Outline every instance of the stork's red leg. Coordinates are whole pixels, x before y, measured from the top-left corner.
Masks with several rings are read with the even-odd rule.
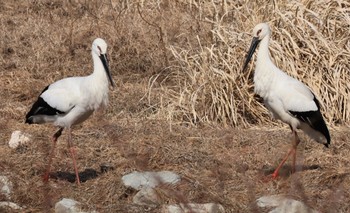
[[[279,171],[286,161],[291,154],[293,154],[293,158],[292,173],[296,172],[295,171],[296,155],[296,153],[297,147],[300,141],[296,131],[292,129],[293,135],[292,143],[292,147],[290,149],[287,154],[282,161],[275,170],[273,174],[272,173],[272,178],[275,179],[278,177],[279,173]]]
[[[49,156],[49,160],[46,171],[43,177],[44,182],[48,182],[50,171],[50,169],[52,161],[54,154],[54,152],[58,138],[60,137],[64,128],[62,127],[53,135],[52,142],[52,146]]]
[[[292,152],[295,152],[295,149],[294,151],[292,147],[288,152],[287,154],[282,161],[275,170],[272,175],[272,178],[275,179],[278,177],[279,173],[279,171],[286,161]]]
[[[71,130],[69,127],[68,138],[68,145],[71,155],[73,163],[76,176],[76,181],[79,186],[80,186],[80,180],[77,167],[75,157],[76,155],[74,147],[72,146],[71,137]]]
[[[296,170],[296,155],[297,147],[300,142],[300,140],[298,136],[296,131],[293,131],[294,135],[294,137],[293,144],[292,144],[294,152],[293,153],[293,159],[292,172],[293,174]]]

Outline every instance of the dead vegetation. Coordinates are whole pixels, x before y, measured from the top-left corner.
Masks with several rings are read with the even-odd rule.
[[[254,26],[260,22],[269,22],[273,32],[270,51],[277,66],[307,84],[314,92],[323,104],[325,117],[332,124],[343,124],[348,123],[350,116],[349,110],[350,106],[349,67],[350,32],[349,27],[349,3],[344,1],[320,1],[312,3],[308,1],[287,1],[278,3],[273,1],[266,5],[258,2],[244,2],[229,3],[225,1],[214,1],[198,4],[191,2],[185,6],[195,11],[187,20],[187,26],[183,27],[184,31],[177,36],[179,40],[183,39],[183,42],[169,43],[168,47],[172,57],[171,70],[165,81],[161,83],[162,104],[161,109],[171,120],[188,122],[193,124],[200,123],[217,123],[236,126],[242,125],[247,126],[258,123],[266,123],[269,119],[266,115],[266,111],[253,95],[251,78],[253,69],[248,73],[242,73],[242,61],[246,53],[251,38],[249,34]],[[197,28],[196,32],[185,31],[188,28]],[[169,87],[169,81],[173,83],[173,87]]]
[[[228,212],[258,212],[254,202],[259,196],[280,193],[291,194],[306,202],[316,209],[326,212],[348,212],[350,208],[348,159],[349,154],[350,88],[349,70],[350,58],[350,3],[344,0],[330,1],[189,1],[185,0],[121,1],[51,1],[45,0],[15,1],[9,0],[0,2],[0,76],[2,85],[0,91],[0,174],[9,176],[14,183],[13,201],[25,207],[27,212],[40,212],[49,208],[62,197],[74,198],[84,204],[84,209],[102,212],[157,212],[160,208],[148,209],[132,205],[132,193],[123,187],[120,179],[122,175],[135,170],[170,170],[178,172],[185,179],[175,188],[158,188],[165,203],[188,202],[217,202],[222,204]],[[111,164],[115,169],[88,181],[79,188],[67,181],[53,180],[49,186],[43,185],[41,178],[50,146],[49,139],[55,129],[50,126],[29,126],[23,124],[24,116],[30,105],[45,86],[63,77],[89,74],[92,67],[90,51],[91,42],[97,37],[103,37],[107,42],[112,74],[117,84],[117,89],[111,91],[109,108],[104,112],[97,113],[74,132],[73,139],[77,146],[78,166],[81,171],[90,168],[99,171],[101,164]],[[316,94],[323,106],[323,112],[331,128],[332,148],[328,150],[306,139],[300,149],[299,163],[305,168],[291,177],[287,173],[280,181],[262,182],[264,175],[279,162],[288,146],[289,132],[285,129],[265,130],[262,126],[277,126],[271,120],[262,104],[253,92],[252,78],[254,67],[252,62],[248,73],[241,73],[242,64],[251,39],[250,33],[255,24],[268,21],[273,31],[270,52],[277,66],[307,84]],[[64,137],[60,141],[53,167],[56,171],[73,172]],[[33,142],[28,146],[15,150],[10,150],[7,145],[11,132],[18,129],[33,134]]]

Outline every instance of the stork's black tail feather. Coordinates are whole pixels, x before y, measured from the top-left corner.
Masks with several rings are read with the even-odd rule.
[[[43,98],[39,96],[37,100],[33,105],[30,111],[26,114],[26,118],[25,123],[31,124],[35,123],[33,118],[35,118],[32,116],[39,115],[55,115],[64,113],[50,106]],[[41,94],[47,90],[49,86],[47,86],[42,92]]]

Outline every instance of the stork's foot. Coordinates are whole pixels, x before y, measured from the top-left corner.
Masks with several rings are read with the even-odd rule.
[[[275,180],[279,178],[279,177],[284,178],[286,178],[290,176],[296,172],[294,165],[290,166],[291,165],[283,165],[285,166],[276,169],[270,176],[273,180]]]
[[[276,169],[270,166],[266,166],[266,164],[262,169],[260,174],[261,174],[260,178],[262,181],[266,183],[271,181],[272,180],[276,180],[279,176],[279,171]]]
[[[262,182],[267,183],[271,181],[277,180],[280,176],[279,175],[277,171],[277,173],[275,172],[271,174],[267,174],[265,175],[261,178]]]
[[[265,168],[262,170],[262,175],[261,179],[263,182],[267,182],[275,180],[283,179],[289,177],[291,173],[291,167],[288,165],[283,165],[283,166],[275,168],[271,167]]]
[[[275,171],[271,176],[272,180],[276,180],[279,176],[279,171]]]
[[[50,175],[49,173],[45,173],[42,178],[43,178],[43,182],[46,183],[48,182]]]

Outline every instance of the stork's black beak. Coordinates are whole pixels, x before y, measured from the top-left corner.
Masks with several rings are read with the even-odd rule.
[[[107,75],[110,82],[110,85],[113,87],[115,87],[115,84],[112,78],[109,68],[107,54],[101,54],[99,57],[102,62],[103,65]]]
[[[244,72],[251,59],[253,54],[255,51],[260,41],[258,37],[253,37],[251,44],[251,45],[247,54],[247,55],[243,68],[242,72],[243,70]]]

